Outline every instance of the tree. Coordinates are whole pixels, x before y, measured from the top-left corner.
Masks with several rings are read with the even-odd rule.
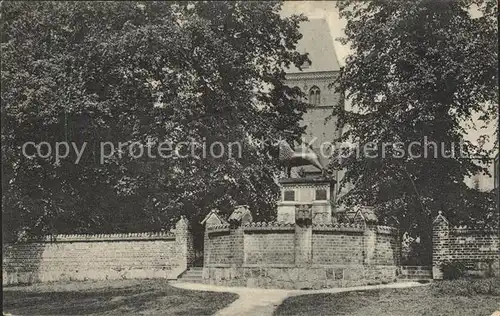
[[[169,229],[181,214],[186,214],[195,226],[212,207],[228,213],[235,204],[249,204],[257,219],[271,218],[278,191],[275,177],[279,171],[272,142],[280,137],[299,138],[304,129],[298,125],[306,106],[294,99],[300,92],[285,86],[282,65],[299,65],[308,57],[295,51],[295,46],[300,37],[297,25],[306,18],[301,16],[279,17],[280,2],[229,2],[7,2],[2,5],[2,142],[4,239],[13,241],[22,233],[29,237],[57,233],[145,231]],[[133,143],[148,144],[152,153],[157,153],[162,142],[176,145],[183,141],[211,145],[217,142],[224,144],[238,142],[242,145],[241,156],[169,158],[136,158],[141,147]],[[39,154],[27,159],[22,153],[22,145],[29,141],[39,143],[74,142],[79,149],[86,143],[86,150],[77,165],[75,152],[57,163],[53,155],[42,159]],[[103,142],[106,150],[122,142],[130,146],[109,156],[101,164]],[[254,140],[267,139],[262,143]]]
[[[498,98],[496,4],[492,1],[421,1],[343,1],[338,4],[341,16],[347,19],[344,44],[349,44],[354,51],[347,59],[336,86],[352,102],[352,109],[338,109],[334,111],[345,131],[337,141],[358,143],[359,155],[354,148],[339,149],[342,159],[333,159],[330,168],[347,170],[341,184],[353,183],[355,187],[343,197],[345,204],[364,204],[377,206],[378,215],[385,223],[399,226],[401,230],[420,237],[429,250],[431,221],[441,211],[456,224],[482,221],[491,223],[493,197],[491,193],[480,193],[468,188],[464,183],[464,177],[486,171],[479,163],[485,161],[488,153],[464,139],[463,122],[470,121],[472,114],[478,112],[485,121],[496,119],[496,102]],[[474,159],[461,158],[458,154],[448,159],[452,148],[459,152],[458,144],[464,140],[463,154],[474,155]],[[483,13],[480,17],[471,17],[470,6],[477,5]],[[410,157],[408,148],[413,141],[423,146],[412,146],[414,157]],[[424,136],[429,142],[436,142],[438,147],[424,144]],[[383,147],[383,143],[397,145]],[[445,145],[445,150],[441,151],[441,144]]]

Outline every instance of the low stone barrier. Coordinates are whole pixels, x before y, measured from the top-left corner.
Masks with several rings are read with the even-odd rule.
[[[334,287],[344,287],[388,283],[397,281],[400,245],[397,230],[386,226],[370,225],[366,223],[347,223],[315,224],[305,221],[299,224],[278,222],[253,222],[249,219],[245,222],[233,222],[231,225],[214,213],[206,217],[203,278],[205,283],[218,285],[292,289],[316,289]]]
[[[428,280],[432,279],[432,266],[400,266],[398,270],[398,278],[404,280]]]
[[[443,279],[443,264],[463,263],[468,269],[467,274],[479,276],[492,276],[499,275],[500,267],[500,237],[497,230],[493,229],[485,229],[462,226],[451,226],[447,219],[440,213],[434,221],[433,226],[433,254],[432,258],[433,266],[433,279]]]
[[[92,280],[146,278],[160,278],[175,279],[186,270],[193,257],[192,238],[188,228],[187,220],[183,218],[178,222],[174,231],[165,233],[98,234],[90,235],[81,234],[73,235],[58,235],[39,240],[5,246],[3,260],[3,285],[64,280]]]
[[[397,267],[393,266],[376,266],[354,265],[321,266],[299,267],[282,265],[266,266],[212,266],[204,268],[203,277],[208,284],[231,286],[240,286],[258,288],[303,289],[315,289],[339,287],[348,287],[366,285],[385,284],[397,281]]]

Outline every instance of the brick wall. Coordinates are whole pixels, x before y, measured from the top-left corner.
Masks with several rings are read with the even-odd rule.
[[[398,278],[405,280],[427,280],[432,279],[432,267],[430,266],[400,266],[398,276]]]
[[[274,264],[294,264],[294,248],[295,244],[293,231],[285,231],[275,232],[271,231],[267,232],[257,231],[248,231],[244,236],[244,263],[247,264],[265,265]]]
[[[376,243],[374,257],[374,264],[381,265],[399,265],[401,257],[401,242],[399,238],[398,234],[396,230],[390,227],[384,226],[377,226],[373,228],[377,231],[376,238]]]
[[[492,230],[474,229],[466,227],[451,227],[447,219],[440,213],[433,223],[433,279],[443,279],[442,268],[442,264],[446,262],[460,262],[465,263],[471,274],[498,274],[500,267],[500,245],[498,231]]]
[[[312,248],[312,260],[314,264],[332,265],[339,264],[363,264],[364,256],[364,240],[363,231],[356,232],[344,231],[340,229],[327,231],[325,230],[313,231]]]
[[[278,288],[319,288],[337,286],[351,286],[392,282],[396,280],[399,254],[397,231],[389,227],[352,224],[304,225],[273,223],[248,223],[237,228],[232,228],[227,224],[207,226],[205,236],[205,259],[203,277],[207,283],[221,285]]]
[[[241,229],[230,229],[228,224],[224,228],[205,235],[206,237],[204,248],[205,264],[226,265],[239,263],[243,263],[243,233]]]
[[[185,219],[181,219],[177,224],[175,231],[167,233],[114,234],[90,235],[59,235],[54,238],[41,241],[4,246],[3,269],[3,284],[31,283],[36,282],[66,280],[141,278],[175,278],[186,270],[193,257],[192,239]]]
[[[262,223],[252,223],[239,228],[230,229],[228,224],[215,226],[207,228],[205,244],[205,265],[232,264],[254,264],[271,265],[294,264],[298,263],[298,257],[310,257],[309,264],[360,264],[369,263],[377,265],[398,265],[400,248],[396,229],[384,226],[367,226],[352,224],[316,225],[301,228],[294,224]],[[369,244],[366,240],[372,236],[373,240]],[[308,230],[312,232],[311,236],[306,234]],[[309,256],[303,252],[310,252]],[[373,234],[368,236],[367,232]]]

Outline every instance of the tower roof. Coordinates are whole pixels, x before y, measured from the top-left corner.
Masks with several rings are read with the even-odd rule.
[[[297,51],[301,53],[309,53],[309,58],[312,64],[307,67],[303,67],[302,71],[291,65],[287,72],[292,73],[301,72],[305,73],[325,71],[339,71],[340,69],[335,50],[332,37],[327,22],[323,19],[312,19],[306,22],[302,22],[299,27],[299,30],[303,36],[299,41],[297,45]]]

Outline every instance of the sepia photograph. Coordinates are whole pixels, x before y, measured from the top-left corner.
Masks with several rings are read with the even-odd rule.
[[[2,316],[75,315],[116,316],[500,316],[500,219],[498,1],[490,0],[204,1],[0,1],[2,237]]]

